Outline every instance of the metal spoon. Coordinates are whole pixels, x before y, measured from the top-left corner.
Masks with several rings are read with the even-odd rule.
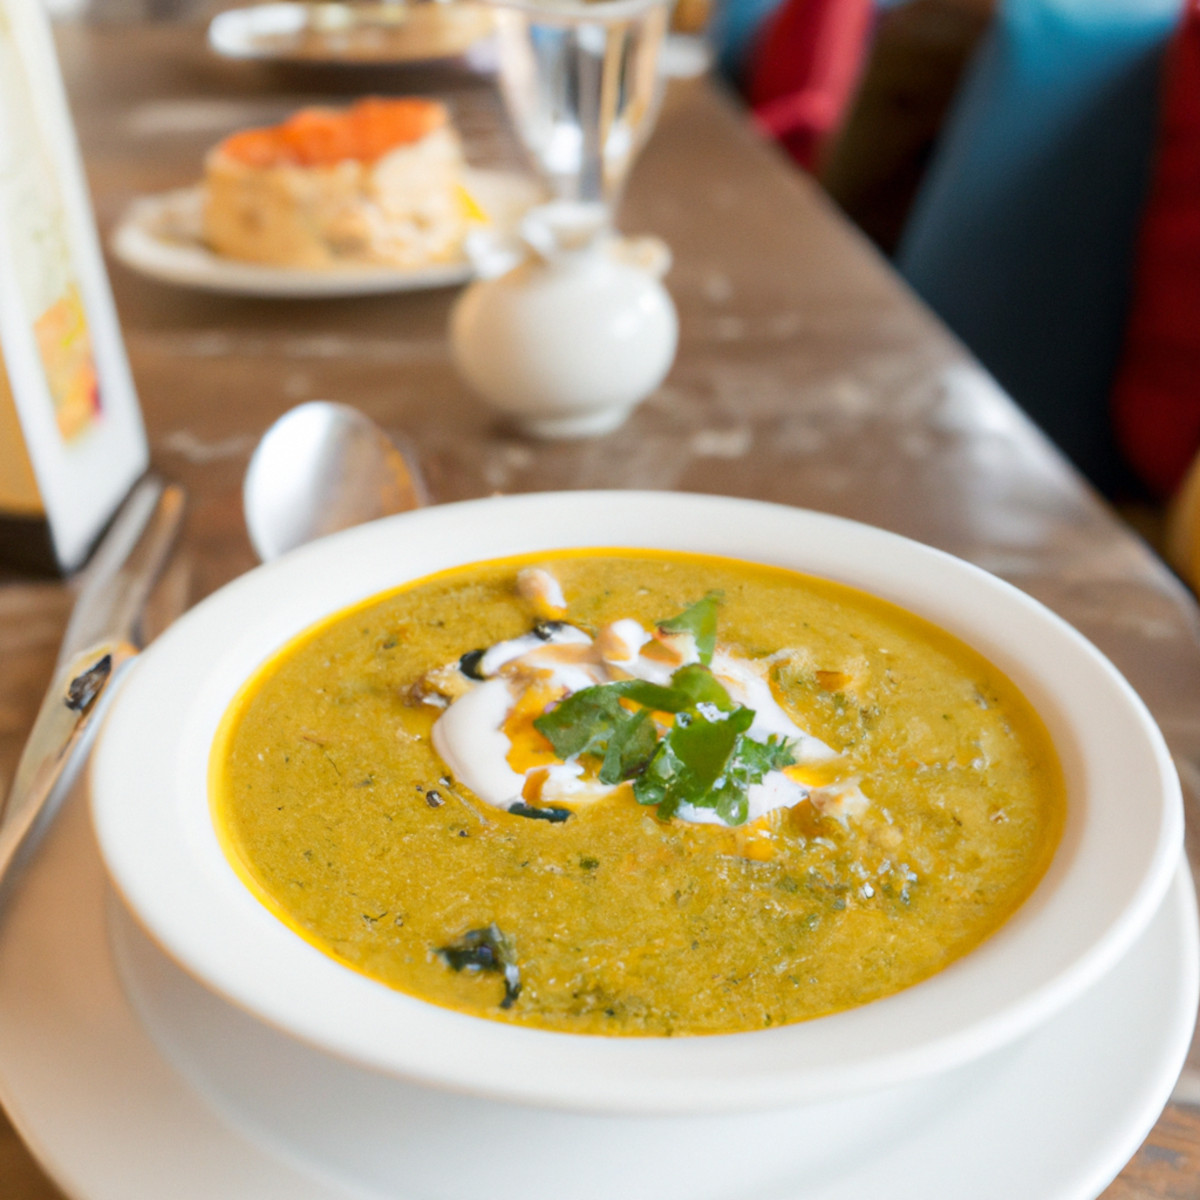
[[[134,492],[87,569],[64,641],[55,678],[43,702],[0,815],[0,893],[12,880],[14,865],[23,859],[53,814],[84,759],[99,718],[120,674],[145,645],[140,621],[146,601],[171,552],[183,515],[183,489],[150,477]],[[264,435],[249,463],[243,493],[246,522],[257,553],[265,561],[328,533],[423,504],[425,491],[401,451],[370,419],[349,406],[317,401],[286,412]]]
[[[328,534],[387,515],[416,508],[427,501],[422,483],[400,449],[372,420],[351,406],[314,400],[288,411],[267,430],[250,460],[243,487],[243,509],[251,542],[263,562]]]

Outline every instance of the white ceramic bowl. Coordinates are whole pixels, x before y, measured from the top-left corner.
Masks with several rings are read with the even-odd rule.
[[[1089,987],[1123,954],[1156,911],[1179,859],[1183,826],[1177,780],[1162,738],[1137,696],[1108,661],[1078,633],[1034,600],[975,567],[928,547],[843,519],[759,502],[695,495],[613,492],[517,496],[429,508],[327,539],[238,579],[187,614],[141,658],[116,701],[93,760],[93,812],[103,857],[127,912],[124,960],[142,1006],[184,1058],[204,1061],[203,1039],[257,1031],[284,1056],[311,1056],[293,1079],[276,1063],[283,1091],[318,1060],[339,1078],[339,1103],[361,1113],[380,1110],[379,1087],[409,1096],[447,1091],[471,1096],[476,1129],[480,1104],[498,1113],[515,1103],[589,1114],[731,1114],[801,1105],[889,1087],[977,1058],[1031,1030]],[[206,782],[210,748],[220,718],[242,682],[277,648],[322,616],[363,598],[455,564],[565,546],[645,547],[697,551],[776,564],[849,583],[919,613],[977,648],[1007,673],[1037,708],[1055,741],[1067,779],[1069,809],[1063,841],[1043,881],[1013,918],[978,949],[921,985],[848,1012],[780,1029],[689,1039],[615,1039],[547,1033],[464,1016],[405,996],[344,968],[292,934],[251,896],[222,855],[210,821]],[[176,987],[193,995],[187,1029],[159,999]],[[257,1080],[242,1101],[270,1108],[281,1096]],[[238,1090],[228,1074],[206,1086]]]

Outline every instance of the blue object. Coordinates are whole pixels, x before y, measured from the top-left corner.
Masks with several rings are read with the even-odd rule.
[[[758,36],[766,22],[785,0],[716,0],[708,34],[721,73],[736,87],[743,86]],[[901,7],[913,0],[875,0],[874,7],[879,11]]]
[[[762,26],[780,5],[783,0],[716,0],[709,28],[709,36],[721,73],[736,86],[742,83],[755,40]]]
[[[1150,175],[1164,49],[1182,13],[1181,0],[1005,0],[971,64],[918,197],[896,257],[902,273],[1039,424],[1104,492],[1119,492],[1126,481],[1109,420],[1109,396],[1124,326],[1138,222]]]

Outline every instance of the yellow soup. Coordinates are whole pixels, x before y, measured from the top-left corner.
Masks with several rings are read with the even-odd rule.
[[[563,551],[454,568],[337,614],[292,641],[249,680],[228,712],[214,747],[211,778],[214,819],[230,860],[266,906],[299,934],[342,963],[414,996],[475,1015],[548,1029],[592,1034],[667,1035],[731,1032],[787,1024],[853,1007],[915,984],[977,946],[1021,905],[1046,869],[1062,830],[1066,797],[1048,732],[1015,685],[978,653],[923,620],[863,592],[781,569],[679,553]]]

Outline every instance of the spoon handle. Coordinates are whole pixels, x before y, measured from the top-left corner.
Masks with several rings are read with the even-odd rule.
[[[91,564],[80,578],[77,600],[64,637],[52,684],[44,699],[18,765],[9,795],[0,813],[0,891],[9,882],[14,865],[52,815],[84,759],[98,717],[119,676],[142,647],[140,620],[143,608],[171,552],[181,525],[185,502],[183,488],[149,476],[136,487],[96,551]]]

